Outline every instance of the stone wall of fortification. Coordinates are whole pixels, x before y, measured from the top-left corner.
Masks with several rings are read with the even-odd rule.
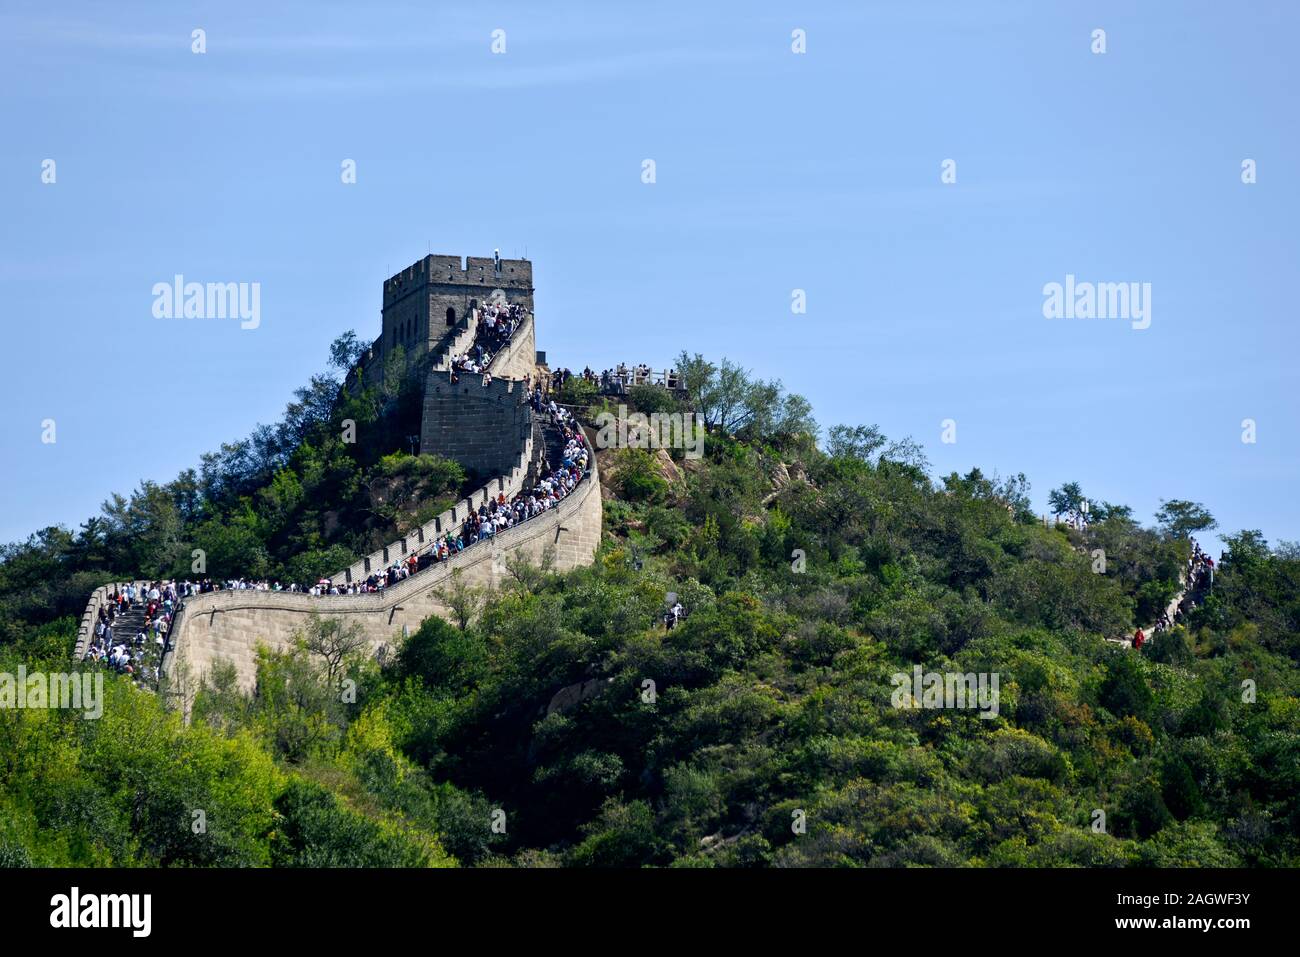
[[[463,264],[460,256],[428,255],[383,282],[382,329],[377,357],[382,364],[397,346],[401,345],[408,356],[420,356],[434,348],[453,326],[464,321],[477,305],[481,305],[498,289],[511,303],[523,303],[531,313],[533,306],[532,265],[528,260],[495,259],[469,256]]]
[[[510,473],[491,480],[463,500],[425,524],[414,529],[401,538],[366,556],[348,568],[330,576],[331,581],[338,584],[363,581],[372,573],[381,572],[394,562],[404,559],[448,532],[457,532],[466,520],[472,510],[501,494],[511,499],[522,490],[534,453],[533,436],[529,434]]]
[[[461,373],[455,383],[446,371],[432,370],[426,377],[423,403],[420,448],[422,453],[441,455],[459,462],[468,470],[482,477],[507,475],[517,462],[520,452],[531,433],[531,412],[526,385],[523,381],[495,378],[485,386],[481,375]]]
[[[501,493],[510,499],[521,490],[541,449],[536,442],[526,382],[537,372],[531,262],[430,255],[385,281],[383,300],[384,327],[362,364],[362,380],[371,385],[381,377],[386,353],[400,343],[409,353],[435,349],[426,367],[420,450],[456,460],[487,482],[452,509],[332,576],[337,584],[361,580],[422,549],[440,535],[460,529],[470,510]],[[357,623],[373,649],[393,645],[430,615],[448,614],[436,594],[458,569],[468,584],[496,587],[509,575],[505,561],[520,555],[540,564],[548,554],[558,572],[591,563],[601,538],[601,492],[594,458],[589,475],[559,506],[376,594],[314,597],[295,592],[225,591],[191,597],[173,622],[171,652],[162,666],[185,701],[193,694],[194,682],[220,660],[233,661],[244,689],[253,686],[257,645],[284,648],[304,631],[313,613]],[[528,309],[529,317],[516,329],[511,342],[493,357],[490,382],[485,387],[482,376],[462,374],[454,384],[448,371],[449,356],[472,346],[476,325],[475,309],[497,290]],[[114,587],[108,584],[92,593],[81,624],[76,653],[80,659],[93,630],[96,615]]]
[[[197,682],[220,659],[234,663],[242,689],[250,689],[255,681],[256,650],[259,643],[278,649],[288,648],[307,625],[313,613],[358,624],[375,653],[382,647],[395,650],[404,633],[414,632],[429,615],[446,615],[448,610],[435,593],[446,586],[457,568],[468,584],[496,587],[508,578],[507,557],[524,556],[539,565],[550,552],[554,570],[563,571],[590,564],[601,539],[602,502],[599,481],[593,461],[592,470],[567,498],[552,510],[499,534],[494,541],[475,544],[446,563],[425,570],[380,593],[356,596],[312,596],[287,592],[232,591],[204,594],[188,600],[171,636],[177,650],[164,666],[174,690],[189,698]]]
[[[520,380],[527,382],[535,378],[536,343],[533,318],[530,314],[515,330],[510,342],[506,347],[493,356],[489,369],[493,376]]]
[[[81,661],[89,648],[94,636],[94,632],[100,608],[110,604],[110,596],[125,589],[128,584],[134,584],[138,591],[146,591],[152,583],[148,581],[136,580],[131,582],[125,581],[109,583],[94,590],[84,611],[78,629],[78,633],[74,650],[74,660]]]

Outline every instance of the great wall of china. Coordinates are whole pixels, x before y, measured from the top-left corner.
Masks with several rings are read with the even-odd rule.
[[[473,473],[496,476],[436,518],[329,577],[338,585],[358,581],[422,549],[436,537],[459,527],[472,509],[503,493],[508,500],[524,488],[546,452],[547,423],[528,404],[528,383],[537,373],[530,262],[513,260],[428,256],[384,282],[383,330],[356,372],[363,382],[373,383],[400,346],[411,368],[425,374],[420,450],[455,459]],[[257,647],[288,648],[315,614],[357,625],[375,653],[391,648],[430,615],[448,616],[449,610],[440,596],[455,574],[468,586],[496,586],[510,576],[509,563],[519,558],[560,572],[591,563],[601,538],[602,506],[594,453],[586,477],[556,506],[376,593],[316,596],[296,592],[245,590],[213,591],[188,598],[174,618],[161,671],[184,702],[192,696],[194,686],[219,660],[234,663],[241,688],[254,687]],[[478,297],[522,303],[528,312],[507,344],[492,356],[489,381],[467,373],[452,381],[450,359],[474,343],[481,306]],[[79,661],[88,647],[100,608],[122,583],[109,583],[92,592],[80,625],[75,654]]]

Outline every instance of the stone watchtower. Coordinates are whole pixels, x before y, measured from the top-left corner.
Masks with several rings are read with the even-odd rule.
[[[368,388],[383,382],[386,362],[400,346],[411,359],[400,384],[419,388],[420,451],[454,459],[483,484],[446,510],[330,577],[334,583],[357,582],[425,551],[437,539],[462,527],[469,512],[502,495],[508,500],[528,488],[559,435],[547,416],[534,416],[528,398],[528,383],[537,376],[531,263],[525,260],[428,256],[383,283],[383,330],[357,367],[357,376]],[[510,559],[517,556],[538,565],[551,561],[556,572],[591,564],[601,539],[601,490],[593,458],[589,474],[555,507],[377,593],[312,596],[299,593],[223,590],[190,597],[172,625],[172,650],[160,667],[173,679],[178,665],[200,679],[221,663],[233,663],[242,689],[255,686],[259,647],[289,648],[315,615],[338,616],[356,625],[377,654],[433,615],[450,616],[443,589],[457,574],[475,588],[499,585]],[[448,354],[472,349],[479,326],[474,307],[499,296],[528,309],[507,342],[487,341],[483,348],[493,350],[487,375],[450,373]],[[83,615],[77,646],[78,661],[91,640],[98,611],[116,584],[96,589]],[[417,428],[412,409],[404,402],[394,407],[402,427]],[[174,682],[187,713],[196,682]],[[398,394],[410,400],[409,387]]]
[[[516,467],[532,428],[527,383],[535,374],[535,346],[532,262],[511,258],[429,255],[383,282],[382,331],[370,349],[361,371],[367,385],[377,385],[389,371],[389,361],[400,352],[406,358],[406,375],[423,377],[419,450],[457,460],[474,477],[484,479],[510,473]],[[491,382],[467,374],[453,384],[446,365],[450,353],[469,349],[475,340],[471,325],[477,308],[496,298],[526,307],[529,316],[518,326],[509,345],[493,357]]]
[[[523,303],[531,314],[533,307],[532,263],[524,259],[502,259],[494,257],[468,257],[463,264],[460,256],[429,255],[385,281],[383,285],[382,334],[375,344],[374,357],[381,369],[397,347],[402,346],[408,358],[415,360],[438,349],[452,330],[464,328],[467,317],[478,304],[485,302],[498,289],[510,303]]]

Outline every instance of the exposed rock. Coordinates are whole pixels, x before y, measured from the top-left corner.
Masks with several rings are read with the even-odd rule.
[[[797,462],[790,465],[778,461],[773,468],[769,477],[773,490],[764,497],[761,502],[764,508],[769,507],[780,495],[784,490],[795,484],[811,484],[801,464]]]
[[[603,486],[606,492],[605,498],[617,497],[612,491],[618,487],[619,477],[618,455],[619,449],[597,450],[597,460]],[[655,472],[671,485],[681,482],[684,472],[673,460],[668,449],[645,450],[651,457]]]
[[[659,475],[672,485],[682,480],[682,472],[674,462],[667,450],[661,448],[652,453],[655,460],[656,469]]]

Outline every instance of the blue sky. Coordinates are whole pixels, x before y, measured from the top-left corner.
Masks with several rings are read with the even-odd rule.
[[[937,475],[972,467],[1028,475],[1040,510],[1050,489],[1073,478],[1094,498],[1129,504],[1148,522],[1163,497],[1204,501],[1228,531],[1260,527],[1271,541],[1300,539],[1293,295],[1299,257],[1294,3],[902,3],[62,4],[12,2],[0,12],[2,98],[0,302],[9,350],[0,420],[0,541],[84,519],[110,494],[197,464],[200,454],[278,417],[293,389],[323,367],[329,342],[344,329],[377,335],[382,279],[427,253],[528,255],[534,262],[539,343],[554,365],[666,364],[682,349],[732,359],[809,397],[822,424],[871,422],[924,443]],[[151,287],[179,273],[194,281],[261,283],[261,326],[153,318]],[[1083,281],[1152,283],[1151,323],[1044,319],[1042,287],[1069,274]],[[790,313],[794,288],[807,290],[807,314]],[[1240,182],[1244,158],[1257,161],[1258,183]],[[343,160],[356,160],[357,184],[340,183]],[[942,420],[957,421],[957,443],[940,442]],[[944,159],[957,161],[957,183],[939,182]],[[206,30],[207,53],[190,52],[193,29]],[[791,53],[793,29],[806,30],[807,53]],[[57,442],[41,443],[42,420],[56,420]],[[55,159],[57,182],[41,183],[42,160]],[[1095,28],[1106,30],[1106,54],[1090,52]],[[657,182],[641,183],[643,159],[655,159]],[[1257,422],[1257,442],[1241,442],[1244,418]],[[490,52],[495,29],[505,30],[506,53]]]

